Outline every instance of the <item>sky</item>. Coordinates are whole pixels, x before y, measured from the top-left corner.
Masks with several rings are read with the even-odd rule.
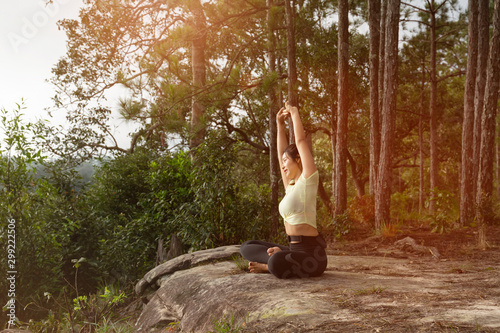
[[[0,108],[10,111],[17,108],[16,104],[23,104],[25,108],[23,111],[26,121],[35,121],[39,119],[47,119],[48,115],[45,109],[54,106],[52,98],[55,94],[55,88],[49,83],[45,81],[51,77],[51,70],[57,62],[66,52],[66,35],[64,31],[58,29],[57,22],[62,19],[77,19],[79,10],[82,5],[82,0],[53,0],[53,4],[46,4],[47,0],[6,0],[1,3],[0,20]],[[110,97],[110,105],[114,109],[115,134],[121,147],[128,148],[130,140],[127,136],[130,127],[119,119],[117,111],[118,95]],[[55,125],[64,125],[65,117],[63,111],[53,113],[54,117],[49,122]]]
[[[53,0],[52,4],[46,4],[47,0],[4,0],[1,5],[0,18],[0,108],[12,110],[23,101],[24,113],[30,122],[40,118],[44,119],[48,117],[45,109],[53,106],[52,98],[55,93],[53,86],[45,81],[51,77],[51,69],[66,52],[66,36],[64,31],[58,30],[57,22],[62,19],[76,19],[83,0]],[[126,134],[132,129],[124,121],[119,119],[117,108],[119,94],[107,97],[114,112],[114,132],[121,147],[127,148],[130,141]],[[61,112],[54,112],[54,117],[50,122],[55,125],[64,124],[65,115]],[[459,0],[461,8],[467,7],[467,0]]]
[[[46,6],[44,0],[30,0],[14,1],[3,1],[0,17],[0,46],[2,51],[0,55],[1,62],[0,71],[0,107],[10,110],[16,108],[16,103],[20,103],[24,99],[25,112],[31,119],[45,115],[43,109],[52,105],[51,98],[54,94],[54,90],[49,83],[45,82],[51,75],[51,68],[65,52],[65,33],[58,30],[57,21],[63,18],[76,18],[81,4],[81,0],[54,0],[54,4]]]

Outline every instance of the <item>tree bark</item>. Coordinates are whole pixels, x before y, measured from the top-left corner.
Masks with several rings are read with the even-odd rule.
[[[437,134],[437,85],[436,62],[436,51],[437,47],[436,34],[436,21],[435,2],[432,0],[430,3],[429,13],[430,17],[430,190],[431,188],[429,210],[431,214],[435,213],[435,201],[436,195],[435,191],[438,187],[438,170],[439,164],[437,152],[437,143],[438,139]]]
[[[348,119],[348,70],[349,48],[349,34],[348,30],[349,26],[348,17],[348,0],[339,0],[339,16],[338,58],[338,108],[336,152],[335,176],[336,180],[335,205],[335,216],[343,214],[347,208],[347,141]]]
[[[464,116],[462,128],[462,156],[460,190],[460,222],[462,226],[468,225],[472,222],[474,215],[474,205],[475,199],[473,195],[473,185],[474,181],[473,177],[474,159],[473,161],[474,127],[474,104],[475,86],[477,62],[478,32],[478,2],[474,1],[469,1],[468,28],[468,43],[467,66],[464,99]]]
[[[379,73],[380,39],[380,18],[381,4],[380,0],[369,0],[368,6],[369,12],[368,21],[369,19],[370,43],[370,158],[369,181],[369,193],[373,196],[376,190],[377,169],[379,161],[380,147],[380,131],[379,108]]]
[[[269,102],[269,117],[270,139],[270,153],[269,157],[270,169],[271,199],[271,210],[270,214],[271,218],[271,238],[277,235],[279,224],[279,212],[278,208],[279,202],[279,180],[281,179],[280,175],[277,148],[277,132],[276,115],[279,109],[275,84],[269,90],[268,94]],[[269,60],[269,73],[273,73],[276,72],[276,43],[274,21],[272,13],[272,8],[274,4],[274,0],[267,0],[268,11],[267,12],[268,36],[269,50],[268,48]]]
[[[298,103],[297,84],[296,54],[295,31],[295,27],[294,16],[295,8],[293,0],[285,0],[285,7],[287,27],[287,51],[288,73],[288,100],[290,104],[294,106],[299,107]],[[293,129],[293,123],[291,119],[290,120],[289,142],[291,143],[295,142],[295,139]]]
[[[203,119],[205,108],[201,101],[200,96],[194,92],[205,86],[206,82],[205,50],[206,46],[206,33],[207,25],[206,20],[200,0],[195,1],[191,1],[189,5],[192,16],[192,24],[195,31],[192,42],[192,62],[193,86],[194,94],[192,100],[191,136],[190,143],[190,148],[194,148],[203,142],[205,136],[206,128]]]
[[[379,82],[378,86],[379,90],[379,128],[380,126],[380,113],[383,108],[383,101],[385,74],[385,55],[386,49],[385,51],[386,36],[387,16],[387,12],[388,0],[382,0],[381,5],[381,11],[380,34],[380,45],[379,50],[380,48],[379,65]],[[380,157],[380,151],[379,154]]]
[[[336,151],[337,143],[337,114],[336,110],[333,106],[331,109],[331,126],[332,132],[331,130],[332,159],[332,166],[333,164],[332,171],[332,192],[335,197],[336,194],[336,190],[337,192],[336,185],[337,187],[336,179],[336,175],[337,155]],[[334,207],[336,203],[335,199],[334,198]]]
[[[323,183],[323,181],[320,177],[319,182],[318,191],[318,195],[319,195],[321,200],[327,209],[331,217],[335,216],[334,215],[334,210],[329,196],[325,189]]]
[[[383,102],[383,106],[381,114],[381,147],[377,189],[375,197],[375,228],[380,231],[382,224],[390,222],[390,207],[392,176],[392,155],[394,136],[395,113],[397,97],[398,46],[400,7],[400,0],[388,0],[387,11],[385,54],[385,72]]]
[[[365,189],[366,179],[362,179],[362,169],[358,167],[357,163],[356,162],[353,157],[347,149],[347,157],[351,169],[351,173],[354,184],[356,188],[357,196],[358,198],[362,198],[365,194]]]
[[[425,200],[425,180],[424,165],[425,161],[424,156],[424,145],[423,134],[424,114],[425,108],[424,103],[425,85],[426,81],[425,58],[424,54],[422,61],[422,77],[421,81],[420,102],[419,127],[419,177],[420,181],[419,188],[419,214],[423,213],[424,204]]]
[[[500,132],[499,130],[497,134],[496,147],[496,185],[497,199],[500,198]]]
[[[473,165],[473,187],[472,191],[474,198],[476,198],[477,190],[479,168],[481,139],[481,130],[482,116],[484,108],[484,98],[487,76],[486,72],[487,68],[489,49],[489,27],[490,23],[489,12],[489,1],[479,1],[478,36],[478,48],[477,69],[477,73],[475,89],[475,103],[473,150],[473,159],[475,162]]]
[[[493,164],[496,118],[500,71],[500,0],[495,0],[493,22],[493,31],[491,41],[488,64],[483,117],[482,118],[481,146],[480,153],[481,159],[480,164],[478,185],[477,198],[477,207],[478,205],[477,218],[480,229],[478,242],[481,248],[486,248],[486,229],[487,219],[491,216],[492,208],[493,174]]]

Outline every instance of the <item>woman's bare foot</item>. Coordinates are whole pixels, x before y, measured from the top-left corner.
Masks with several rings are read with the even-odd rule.
[[[251,273],[267,273],[269,272],[267,264],[255,262],[249,262],[249,269]]]
[[[267,251],[268,255],[271,256],[275,253],[279,251],[280,251],[282,250],[278,247],[271,247],[273,248],[269,248]]]

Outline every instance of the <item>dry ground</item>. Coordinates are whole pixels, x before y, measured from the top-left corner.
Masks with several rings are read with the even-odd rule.
[[[328,269],[339,274],[346,272],[354,273],[353,280],[361,275],[365,275],[366,285],[361,288],[347,285],[345,291],[332,291],[332,300],[341,308],[347,309],[356,320],[337,320],[324,327],[325,332],[500,332],[500,226],[490,226],[487,233],[489,248],[483,252],[477,248],[477,228],[468,228],[457,230],[444,234],[432,233],[428,227],[410,227],[397,233],[394,237],[369,236],[368,232],[360,229],[353,233],[343,242],[332,242],[329,246],[329,253],[334,258]],[[417,252],[395,246],[395,242],[406,237],[411,237],[420,245],[437,248],[440,255],[439,259],[432,256],[431,252]]]

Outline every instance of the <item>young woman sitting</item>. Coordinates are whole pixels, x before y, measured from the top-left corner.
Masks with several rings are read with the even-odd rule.
[[[317,230],[316,221],[316,199],[319,181],[319,176],[310,150],[307,143],[305,134],[298,110],[287,102],[277,115],[277,124],[278,128],[277,139],[279,161],[283,183],[285,187],[285,195],[279,205],[279,211],[284,220],[289,246],[284,246],[263,241],[255,240],[244,242],[241,247],[240,252],[244,258],[250,261],[249,266],[250,272],[255,273],[269,272],[279,278],[306,277],[312,277],[321,275],[327,267],[326,243]],[[288,146],[286,134],[285,122],[288,117],[292,118],[295,137],[295,143]]]

